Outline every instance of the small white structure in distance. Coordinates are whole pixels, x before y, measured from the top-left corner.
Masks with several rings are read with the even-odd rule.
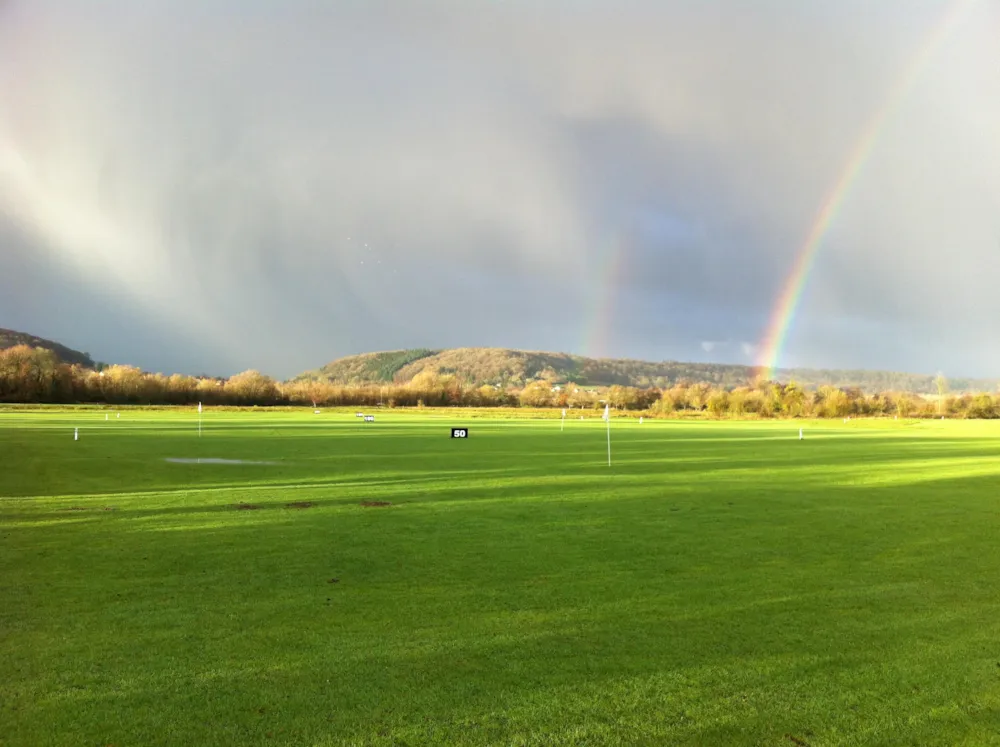
[[[643,422],[643,418],[644,417],[640,416],[639,421],[640,424],[644,423]]]
[[[77,441],[78,439],[78,428],[75,428],[74,431],[74,441]]]
[[[107,421],[109,420],[109,416],[107,413],[105,419]]]
[[[320,414],[320,410],[319,409],[315,409],[317,410],[314,410],[314,414]]]
[[[799,440],[803,440],[804,436],[803,435],[803,430],[804,429],[800,428],[799,433]]]
[[[364,421],[367,422],[374,422],[375,420],[375,416],[373,415],[365,415],[364,417]]]
[[[356,415],[356,417],[363,418],[364,416],[365,415],[361,412],[357,412]]]

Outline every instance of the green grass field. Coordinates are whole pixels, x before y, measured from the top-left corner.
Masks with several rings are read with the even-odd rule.
[[[93,411],[0,411],[0,745],[661,745],[1000,745],[1000,424],[971,422],[696,423],[615,421],[612,425],[613,466],[609,469],[602,421],[493,421],[379,411],[376,423],[362,423],[351,413],[207,413],[201,439],[194,414],[123,411],[121,420]],[[176,463],[167,459],[233,459],[267,464]],[[451,425],[470,425],[467,441],[448,438]]]

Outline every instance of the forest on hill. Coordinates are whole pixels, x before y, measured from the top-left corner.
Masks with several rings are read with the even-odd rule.
[[[791,371],[788,380],[768,381],[750,366],[592,359],[566,354],[483,348],[390,351],[347,357],[282,383],[258,371],[249,370],[224,379],[147,372],[133,366],[94,364],[88,356],[47,340],[4,330],[4,341],[17,343],[0,349],[0,403],[97,403],[101,404],[255,406],[295,405],[317,407],[528,407],[601,411],[606,403],[616,410],[665,417],[694,413],[712,417],[828,417],[873,416],[1000,418],[1000,396],[993,382],[863,371]]]
[[[454,376],[467,386],[522,387],[533,381],[547,381],[553,384],[574,384],[591,387],[626,386],[640,388],[667,388],[682,384],[709,384],[715,387],[731,389],[752,384],[760,375],[755,367],[735,364],[689,363],[673,361],[653,362],[624,359],[595,359],[563,353],[525,351],[496,348],[458,348],[445,350],[402,350],[345,357],[296,377],[295,381],[322,381],[343,385],[407,383],[420,373],[431,372],[441,376]],[[775,378],[786,383],[791,381],[811,391],[820,387],[857,388],[866,393],[902,391],[918,394],[939,394],[936,375],[860,370],[780,369]],[[997,390],[997,380],[954,378],[949,381],[950,390],[959,394]]]
[[[0,350],[20,346],[28,346],[32,348],[40,348],[52,351],[61,362],[72,365],[77,365],[94,369],[97,365],[88,353],[80,352],[54,341],[28,334],[8,329],[0,328]]]
[[[29,403],[96,403],[106,405],[170,405],[261,406],[292,405],[318,407],[503,407],[558,408],[596,415],[607,405],[622,413],[644,413],[652,417],[699,416],[721,418],[777,418],[862,416],[1000,418],[1000,394],[952,394],[932,399],[908,392],[882,392],[867,394],[855,387],[841,388],[825,385],[809,391],[793,382],[781,383],[759,379],[748,385],[727,388],[705,383],[680,382],[669,387],[589,386],[582,384],[555,384],[541,377],[522,385],[466,385],[455,375],[422,370],[405,383],[339,384],[312,378],[280,383],[254,369],[221,379],[149,373],[130,366],[112,365],[99,371],[61,362],[52,350],[21,345],[0,350],[0,402]],[[947,389],[947,382],[940,376],[936,383],[942,393]]]

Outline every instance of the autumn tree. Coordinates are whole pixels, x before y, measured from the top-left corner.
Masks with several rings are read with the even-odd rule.
[[[614,385],[608,389],[607,399],[613,409],[634,409],[638,401],[638,390],[633,387]]]
[[[235,375],[226,381],[224,389],[227,398],[237,404],[274,404],[278,397],[278,389],[273,379],[255,370],[249,370]]]
[[[143,372],[139,368],[126,365],[111,365],[102,370],[99,375],[102,394],[107,402],[118,403],[137,403],[141,401],[141,395],[143,391]]]
[[[526,386],[522,391],[519,398],[522,406],[533,407],[546,407],[551,405],[553,401],[553,396],[552,385],[547,381],[533,381]]]
[[[901,393],[896,399],[896,411],[899,417],[907,417],[914,413],[916,409],[916,404],[913,400],[910,395],[906,393]]]
[[[56,394],[57,377],[59,364],[53,353],[45,348],[34,348],[27,345],[17,345],[0,350],[0,400],[28,402],[38,402],[51,401]]]
[[[666,415],[672,414],[683,407],[679,400],[676,388],[661,391],[659,400],[654,403],[651,408],[654,413]]]
[[[636,408],[640,410],[647,410],[651,408],[655,402],[659,400],[661,392],[658,389],[650,387],[645,389],[637,390]]]
[[[593,406],[596,399],[594,395],[578,385],[570,383],[566,386],[567,394],[567,403],[570,408],[588,408]]]
[[[934,383],[938,397],[938,410],[939,414],[943,414],[946,410],[945,398],[948,391],[948,383],[946,378],[942,372],[939,372],[935,378]]]
[[[479,387],[475,392],[475,404],[487,407],[495,405],[498,399],[498,390],[492,385],[485,384]]]
[[[707,407],[708,411],[715,417],[723,417],[729,412],[729,393],[724,390],[717,389],[708,397]]]

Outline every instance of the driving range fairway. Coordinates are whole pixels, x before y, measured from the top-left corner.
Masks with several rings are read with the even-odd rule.
[[[87,410],[0,410],[0,745],[785,745],[1000,745],[1000,423],[967,421],[703,422],[612,420],[610,468],[605,425],[591,412],[588,420],[494,420],[383,411],[369,424],[349,412],[206,412],[200,438],[197,413]],[[450,438],[451,426],[469,427],[468,440]]]

